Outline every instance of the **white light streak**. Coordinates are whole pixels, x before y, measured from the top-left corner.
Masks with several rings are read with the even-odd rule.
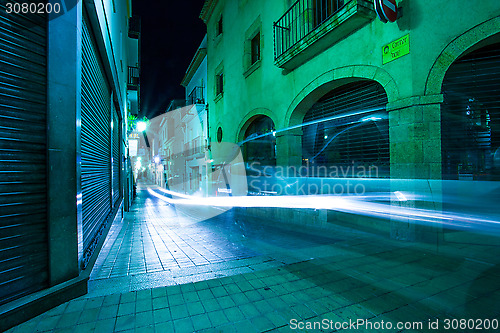
[[[406,202],[408,200],[405,195],[401,192],[399,191],[395,191],[394,193],[399,201],[403,201]]]
[[[460,228],[494,228],[500,233],[500,222],[496,220],[465,214],[438,211],[426,209],[411,208],[383,203],[370,201],[370,196],[356,197],[358,196],[318,195],[276,196],[243,196],[221,197],[196,197],[158,188],[162,192],[169,194],[172,198],[158,193],[150,187],[147,192],[163,201],[176,205],[223,207],[227,208],[238,207],[266,207],[300,209],[327,209],[342,212],[389,219],[393,221],[406,221],[411,220],[420,223],[429,223],[445,225]],[[408,199],[403,193],[396,191],[395,193],[401,203]],[[381,194],[376,194],[379,199]]]

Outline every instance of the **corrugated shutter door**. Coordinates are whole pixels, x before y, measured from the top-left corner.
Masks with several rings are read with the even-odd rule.
[[[111,99],[110,90],[95,42],[91,33],[88,22],[84,18],[82,36],[82,92],[81,135],[81,158],[82,204],[84,254],[84,265],[93,251],[105,226],[106,220],[111,210]]]
[[[113,175],[113,203],[117,204],[120,198],[120,134],[120,126],[119,117],[115,108],[113,106],[113,171],[112,169]]]
[[[389,177],[390,156],[389,144],[388,116],[386,111],[387,97],[385,91],[381,85],[374,81],[359,81],[342,86],[331,91],[314,104],[304,117],[303,136],[303,162],[312,166],[319,165],[352,166],[377,166],[378,177]]]
[[[8,15],[2,1],[0,7],[0,305],[44,288],[48,285],[47,201],[46,139],[46,16],[30,14],[24,15]]]
[[[443,84],[444,102],[442,108],[442,146],[443,178],[458,180],[500,180],[500,42],[477,50],[455,61],[447,72]]]

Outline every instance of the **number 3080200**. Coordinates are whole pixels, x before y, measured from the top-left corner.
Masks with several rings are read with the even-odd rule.
[[[42,14],[59,13],[61,10],[61,4],[57,3],[52,4],[48,2],[46,3],[30,3],[27,2],[23,3],[6,3],[6,13],[9,14],[13,13],[16,14]]]

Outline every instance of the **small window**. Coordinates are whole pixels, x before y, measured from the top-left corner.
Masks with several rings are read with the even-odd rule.
[[[243,74],[245,78],[252,74],[256,70],[260,67],[260,62],[263,55],[262,51],[264,41],[262,33],[262,23],[259,15],[252,24],[246,29],[244,37],[244,43],[243,45],[244,49],[243,56]]]
[[[260,60],[260,32],[259,32],[252,38],[251,43],[251,64],[253,64]]]
[[[216,75],[215,81],[216,85],[216,96],[217,96],[223,93],[223,86],[224,82],[223,78],[223,74],[221,71],[220,73]]]
[[[174,119],[171,118],[167,120],[167,133],[168,139],[174,137],[175,127]]]
[[[222,34],[223,28],[223,20],[222,15],[217,22],[216,29],[216,36],[218,36]]]

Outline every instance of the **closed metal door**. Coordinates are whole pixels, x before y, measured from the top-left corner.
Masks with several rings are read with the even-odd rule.
[[[442,182],[443,202],[442,207],[444,211],[458,212],[464,216],[475,216],[479,214],[485,218],[495,220],[498,213],[498,187],[497,183],[500,179],[500,42],[480,48],[457,59],[447,70],[442,87],[444,100],[441,109],[441,122],[442,176],[444,180],[453,180]],[[444,228],[444,242],[500,246],[500,240],[494,233],[474,228]]]
[[[111,122],[111,95],[102,62],[89,24],[85,16],[83,21],[82,38],[82,78],[81,143],[81,177],[82,199],[83,238],[84,248],[84,267],[92,254],[106,225],[106,220],[112,209],[111,194],[112,133]]]
[[[306,114],[304,120],[302,145],[303,151],[303,164],[313,166],[335,166],[349,168],[349,170],[356,171],[354,167],[365,167],[376,166],[377,174],[364,176],[377,177],[389,177],[390,165],[388,115],[386,110],[387,96],[382,86],[374,81],[359,81],[344,85],[331,91],[318,100]]]
[[[444,98],[442,109],[442,145],[443,179],[464,180],[500,180],[500,42],[477,50],[460,58],[451,65],[447,72],[442,86]]]
[[[113,190],[113,206],[117,205],[121,196],[120,189],[120,122],[118,114],[116,108],[113,107],[113,127],[112,150],[113,157],[112,166],[112,172],[113,180],[112,178]]]
[[[45,15],[29,14],[7,14],[3,1],[0,5],[0,305],[42,289],[48,285],[47,189],[47,182],[46,69],[47,20]]]

